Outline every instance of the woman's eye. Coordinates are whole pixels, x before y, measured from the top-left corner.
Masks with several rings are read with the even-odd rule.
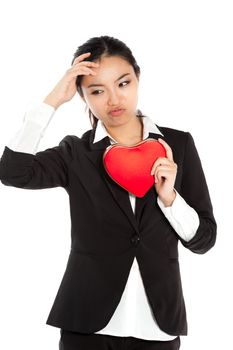
[[[91,93],[94,95],[99,95],[99,93],[98,92],[103,90],[96,90]],[[120,84],[120,85],[126,83],[128,83],[125,85],[127,85],[131,82],[128,80],[126,81],[125,81],[121,83]]]
[[[102,90],[100,90],[96,90],[92,92],[93,95],[97,95],[99,93],[97,92]]]
[[[127,83],[127,85],[131,82],[127,80],[128,81],[125,81],[119,84]]]

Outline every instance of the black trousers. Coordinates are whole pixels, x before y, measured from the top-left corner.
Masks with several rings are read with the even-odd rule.
[[[59,350],[178,350],[180,347],[180,336],[176,337],[174,340],[168,341],[163,341],[145,340],[129,336],[130,337],[124,337],[108,335],[100,334],[87,334],[69,331],[61,329],[60,330]]]

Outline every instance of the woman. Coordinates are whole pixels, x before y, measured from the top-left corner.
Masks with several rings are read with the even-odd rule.
[[[216,226],[212,206],[202,166],[191,133],[164,127],[159,127],[148,117],[137,110],[138,90],[140,70],[129,48],[122,41],[106,36],[92,38],[78,48],[74,55],[71,67],[39,106],[26,114],[22,128],[5,148],[0,163],[0,179],[4,185],[30,189],[38,189],[62,186],[67,192],[70,199],[71,221],[71,250],[64,275],[46,323],[60,328],[61,335],[59,343],[60,350],[89,349],[180,349],[180,335],[187,335],[187,321],[179,268],[178,241],[195,253],[204,254],[216,243]],[[156,139],[166,148],[166,157],[157,158],[150,170],[155,183],[142,198],[137,197],[120,186],[108,175],[103,166],[103,154],[108,146],[117,142],[130,147],[149,137]],[[37,153],[38,143],[56,110],[62,104],[72,99],[77,91],[87,106],[92,127],[81,136],[67,135],[57,146]]]

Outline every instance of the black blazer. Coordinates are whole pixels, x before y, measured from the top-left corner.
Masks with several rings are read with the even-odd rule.
[[[160,328],[171,335],[187,335],[186,309],[183,296],[179,265],[178,246],[179,241],[192,252],[202,254],[206,252],[215,244],[217,226],[214,217],[208,189],[200,160],[191,133],[164,127],[158,127],[165,136],[152,133],[148,136],[155,138],[162,137],[172,147],[174,160],[178,166],[175,188],[191,207],[195,209],[199,215],[200,223],[195,236],[188,243],[179,237],[157,204],[157,194],[154,186],[141,198],[136,197],[135,215],[131,207],[128,192],[114,182],[105,171],[102,159],[105,148],[111,144],[108,136],[93,144],[94,130],[87,130],[81,138],[71,135],[65,136],[58,146],[34,154],[12,151],[6,145],[0,161],[0,178],[3,185],[29,189],[41,189],[61,186],[68,192],[70,203],[71,227],[71,248],[63,278],[47,320],[46,324],[68,330],[86,333],[97,332],[106,326],[119,303],[135,256],[137,260],[149,303]]]

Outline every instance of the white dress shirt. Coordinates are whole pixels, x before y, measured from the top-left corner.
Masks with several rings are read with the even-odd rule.
[[[135,257],[133,262],[125,288],[120,301],[115,311],[107,325],[99,331],[94,334],[105,334],[117,336],[132,336],[138,338],[149,340],[156,340],[165,341],[173,339],[177,337],[164,332],[159,328],[148,301],[136,258]],[[40,140],[44,135],[45,130],[50,122],[55,112],[55,108],[43,102],[28,109],[24,116],[23,124],[16,134],[7,145],[11,150],[25,153],[36,154]],[[167,219],[179,236],[188,241],[194,236],[199,225],[199,218],[197,212],[191,207],[186,202],[175,189],[176,193],[175,199],[170,207],[165,207],[159,197],[157,197],[157,203]],[[163,135],[152,120],[147,116],[142,117],[143,125],[143,139],[147,138],[150,132]],[[102,121],[99,120],[97,124],[94,141],[92,142],[96,142],[109,135],[111,144],[118,142],[112,138],[108,133]],[[135,197],[132,193],[128,193],[133,212],[135,213]]]

